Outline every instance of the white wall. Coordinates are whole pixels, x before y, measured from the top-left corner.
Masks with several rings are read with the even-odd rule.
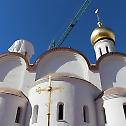
[[[101,82],[100,77],[99,71],[97,70],[89,70],[88,73],[88,81],[95,85],[98,89],[102,90]]]
[[[95,102],[96,104],[96,108],[97,120],[97,126],[105,126],[105,119],[103,109],[103,99],[101,98],[99,100],[98,98]]]
[[[104,105],[103,105],[105,109],[107,122],[106,125],[107,126],[125,126],[126,124],[126,119],[124,114],[123,105],[125,102],[126,104],[126,97],[118,97],[120,98],[115,98],[106,100],[104,101]]]
[[[0,83],[1,86],[8,87],[16,89],[20,89],[21,85],[22,85],[22,81],[24,77],[24,73],[26,69],[26,64],[24,60],[25,59],[23,59],[20,57],[13,55],[10,55],[0,58]]]
[[[26,98],[22,98],[14,95],[8,94],[0,93],[0,125],[3,126],[24,126],[25,116],[26,109],[27,105],[27,100]],[[15,124],[15,120],[18,106],[19,107],[22,107],[23,109],[22,115],[21,122],[20,124],[16,123]]]
[[[52,87],[54,90],[51,95],[51,122],[50,126],[74,126],[83,126],[81,125],[90,126],[97,126],[96,117],[96,113],[94,99],[98,93],[98,89],[97,89],[92,85],[85,81],[82,81],[78,79],[70,78],[58,79],[54,81],[52,81]],[[42,91],[39,95],[39,93],[35,91],[40,87],[43,89],[47,89],[48,88],[48,84],[47,80],[43,80],[39,81],[39,79],[36,83],[37,85],[32,88],[29,93],[29,99],[32,107],[33,109],[34,105],[39,105],[39,112],[38,119],[38,123],[34,124],[32,124],[32,118],[31,116],[30,126],[47,125],[47,119],[48,107],[48,103],[49,93],[46,91]],[[64,120],[65,121],[58,122],[57,119],[57,105],[59,102],[63,102],[65,107]],[[89,123],[84,123],[83,118],[83,113],[82,109],[84,105],[87,105],[89,110]],[[55,90],[55,89],[59,88],[61,89]]]
[[[89,78],[88,77],[88,69],[89,71],[88,65],[85,59],[80,55],[76,53],[68,51],[61,51],[63,50],[59,51],[52,52],[47,55],[40,61],[37,67],[36,74],[36,80],[44,76],[50,74],[48,73],[63,72],[75,74],[85,79]]]
[[[20,88],[27,97],[28,95],[28,93],[31,88],[32,88],[35,81],[35,77],[36,75],[35,71],[31,71],[25,70],[24,77],[22,81],[22,84]]]
[[[125,57],[114,54],[115,55],[112,55],[108,56],[101,60],[100,64],[99,65],[99,69],[101,81],[102,86],[103,90],[110,88],[114,86],[115,87],[126,87],[125,83],[126,81],[126,76],[125,78],[126,72],[126,59]]]

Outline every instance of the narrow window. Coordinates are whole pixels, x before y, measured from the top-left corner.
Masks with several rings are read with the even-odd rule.
[[[35,105],[33,109],[32,124],[34,123],[37,123],[38,113],[38,105]]]
[[[107,123],[106,118],[105,108],[103,108],[103,113],[105,125]]]
[[[87,106],[83,106],[83,119],[85,123],[89,123],[89,114],[88,107]]]
[[[123,104],[123,108],[125,117],[126,119],[126,104]]]
[[[59,103],[57,107],[58,111],[57,110],[58,114],[58,121],[62,121],[64,116],[64,104],[63,103]]]
[[[22,109],[21,107],[18,107],[16,115],[15,123],[21,123],[21,121]]]
[[[109,50],[107,46],[106,47],[106,52],[109,53]]]
[[[99,49],[101,57],[102,56],[102,52],[100,47]]]

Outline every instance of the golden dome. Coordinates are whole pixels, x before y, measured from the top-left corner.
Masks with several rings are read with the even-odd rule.
[[[95,45],[96,42],[101,39],[106,39],[104,38],[109,39],[110,39],[114,41],[115,43],[115,36],[111,29],[107,28],[100,26],[102,27],[99,27],[95,29],[94,30],[91,35],[91,41],[92,45]]]

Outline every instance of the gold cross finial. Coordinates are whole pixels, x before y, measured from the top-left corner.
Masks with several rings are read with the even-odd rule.
[[[98,27],[102,27],[102,23],[99,16],[99,9],[96,9],[95,13],[97,17],[98,23],[97,22]]]

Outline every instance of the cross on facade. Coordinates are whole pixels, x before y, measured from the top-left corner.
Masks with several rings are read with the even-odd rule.
[[[48,86],[48,88],[43,88],[39,87],[36,89],[36,93],[37,91],[40,95],[41,93],[41,92],[45,91],[49,92],[48,103],[48,113],[47,114],[48,118],[47,122],[48,126],[50,126],[50,120],[51,112],[50,114],[51,106],[51,95],[52,91],[58,90],[62,91],[60,90],[64,89],[60,87],[56,87],[52,88],[51,83],[51,76],[50,74],[48,78],[49,79],[48,83],[49,81]]]
[[[51,75],[49,75],[49,84],[47,88],[43,88],[39,87],[36,89],[36,93],[37,91],[40,95],[43,91],[45,91],[51,92],[57,90],[62,91],[63,89],[63,87],[52,87],[51,84]]]

